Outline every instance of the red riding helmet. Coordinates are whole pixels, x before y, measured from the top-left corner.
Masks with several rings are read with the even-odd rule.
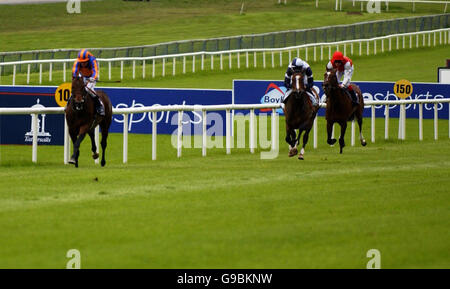
[[[335,52],[334,52],[333,56],[333,60],[336,61],[344,61],[344,56],[342,52],[338,51],[337,51]]]

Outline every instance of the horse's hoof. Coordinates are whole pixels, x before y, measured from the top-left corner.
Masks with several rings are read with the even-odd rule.
[[[104,160],[101,161],[101,166],[104,167],[106,163],[106,161]]]
[[[365,140],[361,142],[362,147],[363,146],[366,146],[367,144],[367,142]]]
[[[335,139],[331,139],[327,140],[327,143],[330,145],[334,145],[335,144],[337,140]]]
[[[300,160],[304,160],[304,159],[303,155],[299,155],[298,158]]]
[[[291,157],[295,156],[296,154],[297,156],[298,150],[297,148],[292,148],[289,152],[288,156]]]
[[[94,153],[92,156],[94,160],[98,158],[99,156],[99,154],[98,153]]]
[[[76,161],[74,158],[71,158],[68,162],[70,164],[74,164],[75,166],[77,162]]]

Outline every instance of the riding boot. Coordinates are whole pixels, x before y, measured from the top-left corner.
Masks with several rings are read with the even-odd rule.
[[[357,96],[354,90],[349,90],[351,97],[352,101],[352,105],[354,106],[358,106],[359,105],[359,101]]]
[[[96,112],[101,116],[105,116],[105,111],[103,103],[101,101],[98,96],[94,96],[91,98],[93,98],[95,105]]]

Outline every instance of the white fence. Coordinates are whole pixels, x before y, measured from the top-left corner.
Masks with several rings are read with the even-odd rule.
[[[250,55],[253,54],[253,67],[275,67],[277,61],[281,67],[287,62],[283,58],[283,54],[288,53],[287,61],[291,60],[293,55],[300,57],[307,61],[330,59],[334,49],[343,51],[344,55],[363,55],[363,47],[365,47],[365,55],[375,55],[380,52],[418,47],[442,45],[450,44],[450,28],[391,35],[373,38],[308,44],[282,48],[259,48],[209,52],[203,51],[199,52],[157,56],[141,57],[104,58],[98,58],[99,70],[99,80],[104,78],[104,73],[108,73],[107,79],[112,80],[112,63],[120,63],[120,79],[124,79],[124,61],[132,62],[132,78],[136,79],[136,64],[142,64],[142,78],[146,79],[146,65],[151,61],[152,69],[152,77],[156,76],[157,60],[161,65],[161,76],[166,76],[166,69],[171,59],[172,76],[176,75],[177,61],[182,61],[182,74],[187,72],[187,61],[192,59],[192,72],[196,73],[196,57],[200,57],[200,70],[205,70],[208,61],[212,71],[215,65],[215,57],[219,57],[219,69],[223,71],[227,56],[229,69],[233,68],[234,62],[237,68],[241,69],[241,55],[245,53],[245,67],[250,68]],[[12,86],[16,84],[17,65],[27,65],[27,78],[26,83],[30,84],[30,69],[32,64],[39,64],[39,84],[42,84],[43,70],[43,64],[49,64],[49,82],[53,80],[53,72],[57,64],[61,64],[63,82],[66,81],[67,62],[70,70],[75,59],[52,59],[48,60],[32,60],[0,63],[0,84],[2,67],[13,66]],[[269,54],[269,65],[267,61],[267,54]],[[275,60],[276,53],[279,61]]]
[[[271,119],[271,150],[278,150],[278,132],[279,128],[276,127],[278,116],[276,109],[282,106],[279,104],[259,104],[239,105],[234,104],[230,105],[182,105],[129,108],[121,108],[113,109],[113,114],[121,114],[124,116],[123,127],[123,164],[128,162],[128,114],[150,112],[153,114],[151,119],[156,120],[156,112],[178,111],[177,157],[181,157],[182,153],[182,115],[184,111],[201,111],[203,116],[202,123],[202,156],[206,156],[207,144],[206,123],[207,125],[207,111],[226,111],[226,153],[230,155],[232,146],[232,132],[231,119],[232,111],[237,110],[250,110],[249,135],[249,149],[253,154],[257,146],[255,130],[255,109],[271,108],[273,117]],[[385,105],[385,139],[389,139],[389,106],[394,105],[400,105],[398,135],[398,139],[406,140],[406,105],[411,104],[418,104],[419,108],[419,140],[423,140],[423,104],[434,104],[434,139],[438,140],[438,103],[449,103],[449,139],[450,137],[450,98],[447,99],[421,100],[371,101],[365,101],[366,108],[371,108],[371,142],[375,143],[375,107],[381,105]],[[57,108],[0,108],[0,114],[9,115],[16,114],[31,114],[33,121],[32,161],[37,163],[37,153],[38,141],[37,137],[38,125],[37,118],[38,114],[64,114],[64,109],[59,107]],[[67,164],[70,156],[70,141],[67,124],[65,122],[64,127],[64,163]],[[153,120],[152,124],[152,160],[156,160],[157,156],[157,122]],[[318,141],[318,136],[317,117],[313,126],[313,147],[317,149]],[[355,123],[353,120],[351,128],[351,145],[355,146]],[[96,133],[97,149],[99,135],[97,126]],[[326,107],[326,104],[321,104],[321,107]]]

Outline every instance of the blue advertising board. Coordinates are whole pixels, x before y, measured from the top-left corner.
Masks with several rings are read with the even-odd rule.
[[[232,100],[232,90],[168,89],[126,88],[118,88],[98,87],[97,89],[105,91],[109,96],[114,108],[120,108],[165,105],[179,105],[183,104],[190,105],[200,104],[205,105],[230,104]],[[0,107],[58,107],[55,98],[56,86],[0,86]],[[0,115],[0,144],[31,144],[32,136],[30,115]],[[59,145],[63,144],[64,126],[64,117],[62,113],[58,115],[38,115],[38,144],[46,144]],[[129,114],[128,127],[129,133],[152,133],[152,118],[150,113]],[[158,134],[171,134],[177,129],[178,116],[176,112],[158,112],[157,116]],[[184,112],[183,117],[183,131],[190,131],[195,134],[201,134],[202,112]],[[114,115],[110,130],[110,132],[123,132],[123,115]],[[225,119],[225,112],[208,112],[209,125],[213,124],[215,118],[209,116],[213,114],[220,115],[221,119]],[[212,134],[220,132],[216,129]]]
[[[278,103],[283,99],[286,89],[283,81],[257,80],[234,80],[233,85],[233,103],[238,104],[265,103]],[[393,93],[394,82],[353,82],[360,87],[363,94],[364,100],[396,100],[400,99]],[[450,98],[450,84],[426,83],[412,83],[413,87],[412,95],[406,99],[429,99]],[[418,111],[419,109],[417,104],[410,104],[406,106],[406,116],[409,118],[418,118]],[[449,105],[440,103],[438,106],[438,114],[439,118],[449,118]],[[434,104],[424,104],[423,111],[424,118],[433,118],[434,114]],[[321,101],[325,103],[326,97],[322,88],[322,81],[315,81],[315,87],[320,93]],[[389,112],[392,117],[398,116],[399,112],[399,105],[392,105]],[[376,117],[384,117],[385,110],[385,106],[376,106]],[[370,116],[370,109],[364,109],[364,116]],[[322,117],[325,113],[325,109],[320,109],[318,114]],[[278,113],[284,114],[282,110],[278,108]]]

